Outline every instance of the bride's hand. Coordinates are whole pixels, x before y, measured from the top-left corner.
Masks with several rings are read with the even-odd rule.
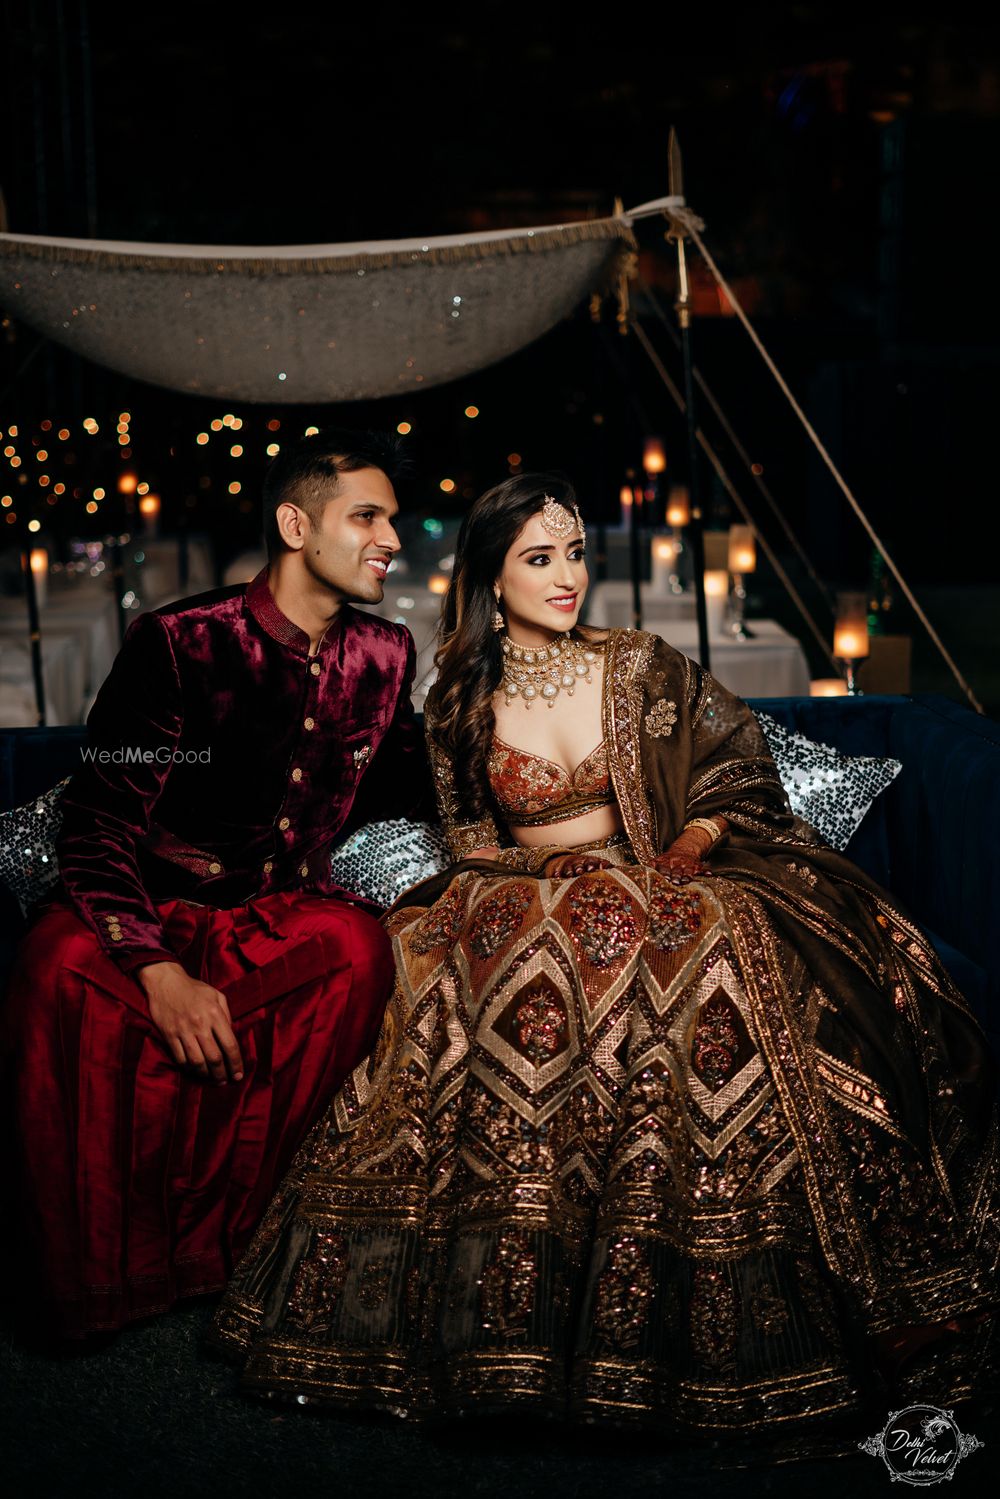
[[[561,878],[577,876],[609,867],[609,861],[592,854],[569,854],[553,855],[544,865],[544,873],[546,878]]]
[[[660,872],[676,878],[696,878],[707,873],[707,865],[702,861],[701,854],[704,846],[701,838],[682,834],[669,848],[652,859],[652,866]]]

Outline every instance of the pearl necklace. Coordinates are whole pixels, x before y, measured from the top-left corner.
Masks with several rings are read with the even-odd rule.
[[[591,667],[597,659],[597,653],[569,635],[564,633],[547,646],[531,648],[518,646],[505,634],[500,638],[503,657],[503,690],[509,703],[520,695],[529,709],[533,700],[541,697],[551,709],[561,689],[571,697],[579,680],[591,682]]]

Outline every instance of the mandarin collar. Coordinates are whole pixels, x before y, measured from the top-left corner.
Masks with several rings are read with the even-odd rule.
[[[309,655],[310,641],[308,634],[289,619],[278,607],[269,586],[269,572],[266,564],[247,586],[245,597],[247,607],[257,622],[273,639],[304,655]],[[341,631],[347,605],[342,605],[340,610],[325,632],[318,645],[317,654],[329,649]]]

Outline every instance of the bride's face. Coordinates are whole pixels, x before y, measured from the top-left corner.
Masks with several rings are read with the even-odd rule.
[[[544,528],[540,511],[529,519],[506,554],[502,570],[496,584],[511,638],[518,643],[529,644],[547,641],[556,633],[568,631],[576,624],[589,582],[582,538],[575,529],[566,540],[557,540]]]

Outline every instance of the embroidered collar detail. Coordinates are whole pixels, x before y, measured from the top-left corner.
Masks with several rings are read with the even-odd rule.
[[[270,590],[268,569],[266,565],[246,586],[246,606],[257,622],[273,639],[305,655],[309,654],[310,643],[308,635],[279,609]],[[318,654],[330,647],[340,631],[347,606],[343,605],[319,642]]]

